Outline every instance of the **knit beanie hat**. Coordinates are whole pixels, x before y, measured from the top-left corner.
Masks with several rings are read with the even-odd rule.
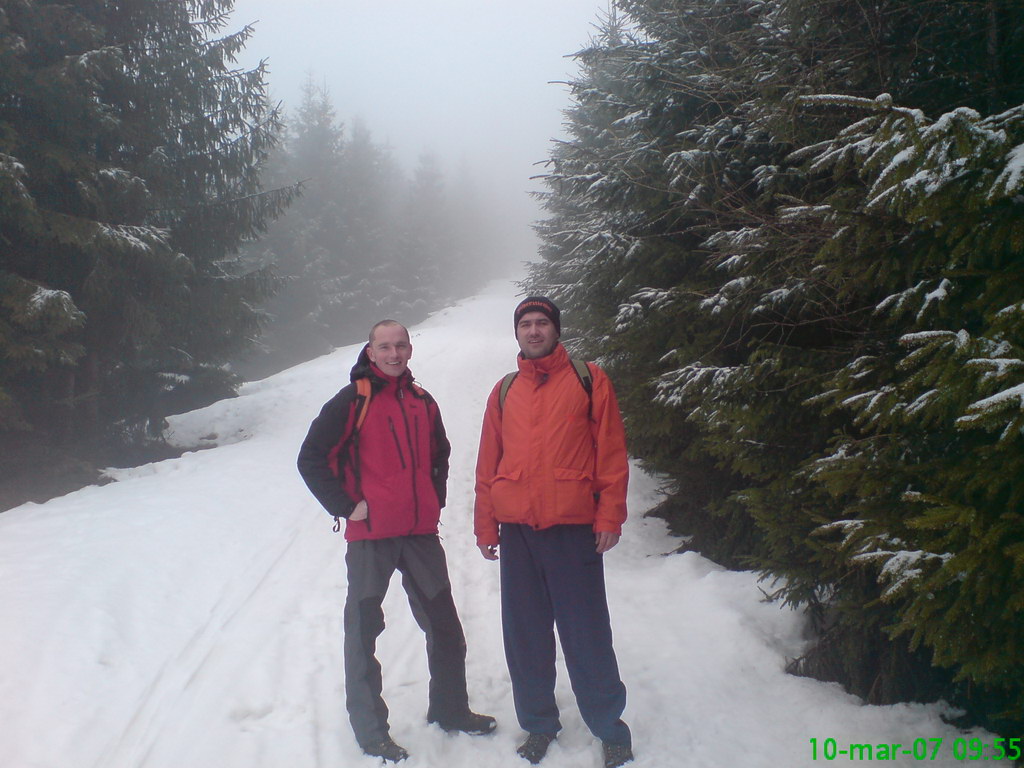
[[[545,297],[533,296],[535,297],[528,297],[519,303],[514,312],[514,328],[517,328],[519,322],[523,315],[529,312],[540,312],[547,316],[556,328],[556,332],[560,335],[561,331],[560,322],[560,310],[551,300]]]

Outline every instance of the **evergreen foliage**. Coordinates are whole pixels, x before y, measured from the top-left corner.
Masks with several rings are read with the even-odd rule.
[[[102,438],[123,442],[158,434],[166,414],[233,393],[234,379],[223,367],[228,357],[250,342],[259,328],[255,303],[268,292],[268,275],[239,273],[235,257],[239,244],[255,237],[286,205],[293,191],[262,192],[259,170],[276,138],[279,117],[265,105],[264,70],[237,70],[232,63],[252,30],[223,34],[232,0],[145,0],[136,3],[5,0],[0,7],[0,355],[4,360],[0,388],[0,431],[31,427],[35,439],[61,438],[78,444]]]
[[[809,608],[819,639],[793,669],[837,679],[873,702],[942,696],[966,706],[971,717],[1012,735],[1023,723],[1024,507],[1021,496],[1024,358],[1021,354],[1024,147],[1024,8],[1009,0],[926,2],[883,0],[870,6],[843,0],[620,0],[579,60],[567,122],[570,137],[552,150],[543,201],[549,217],[539,225],[543,261],[532,268],[527,287],[560,300],[581,352],[604,360],[616,380],[634,453],[667,480],[665,513],[693,547],[729,565],[758,568],[783,600]]]

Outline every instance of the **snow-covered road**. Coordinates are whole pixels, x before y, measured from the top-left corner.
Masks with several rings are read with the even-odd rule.
[[[174,419],[175,440],[212,447],[177,459],[113,473],[118,482],[77,492],[42,505],[28,504],[0,515],[0,767],[9,768],[326,768],[375,765],[356,746],[344,709],[340,627],[345,588],[344,543],[294,470],[294,458],[311,418],[346,379],[359,347],[349,347],[245,387],[241,396]],[[636,766],[749,768],[822,765],[822,742],[877,744],[943,738],[946,744],[932,766],[952,766],[951,741],[963,735],[941,722],[939,705],[865,706],[836,686],[785,675],[785,660],[800,653],[802,621],[792,612],[764,602],[753,574],[728,572],[694,554],[663,556],[676,546],[661,522],[641,517],[657,498],[655,480],[633,471],[630,514],[622,543],[605,558],[617,652],[629,695],[626,718],[634,731]],[[492,384],[514,365],[513,286],[502,282],[413,328],[412,370],[439,402],[453,446],[452,472],[442,530],[454,588],[468,639],[470,692],[473,708],[498,716],[499,730],[491,737],[449,736],[424,722],[427,683],[424,644],[396,579],[385,605],[388,626],[379,645],[394,738],[413,754],[406,766],[525,768],[513,750],[521,735],[514,716],[499,631],[497,566],[480,558],[471,533],[473,470],[483,404]],[[558,692],[565,728],[543,764],[546,768],[597,768],[600,749],[581,722],[562,666]],[[909,766],[922,762],[906,755],[886,764]],[[812,759],[811,738],[819,740],[818,758]]]

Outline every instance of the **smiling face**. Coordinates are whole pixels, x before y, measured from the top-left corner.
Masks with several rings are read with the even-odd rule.
[[[412,345],[407,331],[400,323],[378,325],[373,332],[367,350],[368,357],[377,367],[381,371],[390,377],[399,377],[407,370],[409,361],[412,355]]]
[[[516,337],[524,358],[529,359],[535,359],[547,356],[554,350],[559,338],[558,332],[549,317],[540,311],[525,313],[520,319],[516,327]]]

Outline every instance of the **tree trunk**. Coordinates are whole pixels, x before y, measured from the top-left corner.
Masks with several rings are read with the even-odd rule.
[[[1001,110],[1002,106],[1001,101],[1002,89],[1000,71],[999,51],[998,0],[987,0],[986,5],[988,28],[987,43],[988,75],[989,82],[988,89],[988,110],[990,114],[994,114]]]

